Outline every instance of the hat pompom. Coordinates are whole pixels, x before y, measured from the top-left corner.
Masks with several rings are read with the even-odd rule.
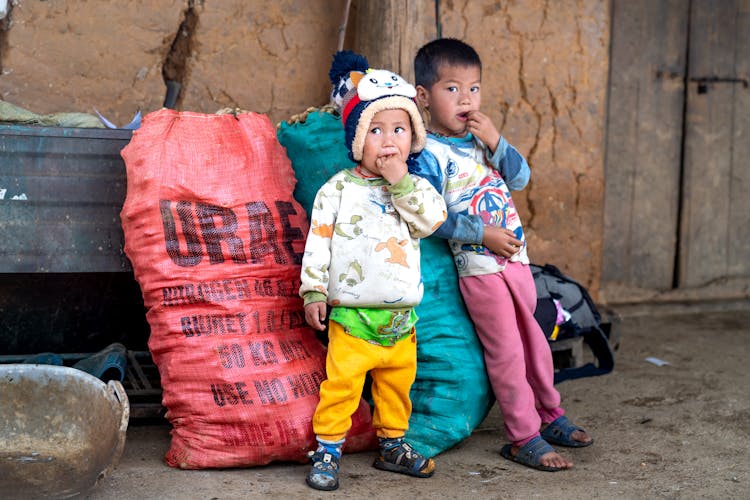
[[[338,85],[342,79],[345,79],[351,71],[359,71],[364,73],[369,67],[369,63],[365,57],[352,51],[345,50],[336,52],[333,56],[333,61],[329,73],[329,78],[334,86]]]

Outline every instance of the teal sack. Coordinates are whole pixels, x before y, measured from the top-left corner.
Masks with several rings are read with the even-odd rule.
[[[297,181],[293,196],[303,206],[309,215],[318,189],[335,173],[355,166],[348,157],[348,152],[345,146],[345,133],[339,117],[327,112],[316,110],[297,116],[293,123],[281,122],[277,130],[278,141],[287,149],[287,154],[292,164]]]
[[[459,290],[458,279],[453,258],[446,240],[434,236],[421,240],[422,279],[424,284],[424,299],[416,309],[419,320],[417,324],[417,352],[418,362],[416,378],[410,393],[413,409],[406,438],[419,451],[428,456],[433,456],[461,443],[485,419],[494,402],[494,397],[487,377],[482,348]]]
[[[418,362],[416,379],[411,389],[412,413],[406,437],[417,450],[428,456],[434,456],[460,443],[485,419],[494,401],[486,374],[482,349],[459,291],[457,275],[450,250],[445,240],[433,237],[421,241],[422,278],[424,285],[424,299],[416,309],[419,320],[416,327],[418,340],[417,351]],[[341,169],[352,167],[344,141],[344,131],[339,116],[316,110],[308,112],[306,118],[293,123],[281,122],[277,132],[278,140],[286,149],[297,179],[294,197],[309,213],[317,191],[328,178]]]

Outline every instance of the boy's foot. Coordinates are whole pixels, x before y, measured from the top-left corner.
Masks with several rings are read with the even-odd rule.
[[[374,467],[383,470],[400,473],[423,478],[430,477],[434,474],[435,468],[434,460],[426,458],[420,454],[401,438],[380,439],[380,455],[373,464]]]
[[[585,447],[593,444],[593,438],[589,436],[585,430],[569,421],[567,417],[563,415],[552,422],[542,426],[541,433],[541,437],[549,443],[561,446],[572,447]]]
[[[513,446],[509,444],[504,446],[501,450],[501,455],[508,459],[535,469],[540,470],[553,472],[573,468],[573,463],[560,455],[543,439],[539,435],[521,447]]]
[[[310,457],[312,462],[311,468],[306,478],[306,483],[311,487],[318,490],[330,491],[338,488],[339,484],[338,478],[340,457],[330,453],[325,450],[319,450],[311,453]]]

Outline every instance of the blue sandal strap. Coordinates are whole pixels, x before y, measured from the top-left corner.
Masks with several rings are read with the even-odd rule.
[[[575,441],[572,437],[573,432],[578,431],[586,432],[584,429],[574,424],[564,415],[562,415],[549,424],[541,433],[542,438],[550,443],[562,446],[573,447],[584,447],[593,444],[593,439],[586,442]]]
[[[423,456],[401,438],[393,439],[381,440],[381,451],[380,455],[373,464],[374,467],[384,470],[405,474],[416,477],[430,477],[434,474],[435,466],[434,461]]]
[[[539,466],[541,458],[544,454],[555,451],[550,444],[540,437],[536,437],[520,448],[515,458],[520,458],[529,463],[535,466]]]
[[[516,455],[512,455],[512,445],[508,444],[501,449],[501,455],[508,459],[535,469],[540,470],[553,472],[563,470],[563,468],[547,466],[541,464],[541,457],[550,452],[555,452],[554,448],[540,436],[536,436],[519,449]]]

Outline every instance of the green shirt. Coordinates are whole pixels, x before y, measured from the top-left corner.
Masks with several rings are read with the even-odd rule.
[[[414,308],[398,310],[363,308],[335,307],[331,310],[330,319],[342,325],[346,333],[369,342],[386,346],[391,346],[409,335],[412,331],[418,319]]]

